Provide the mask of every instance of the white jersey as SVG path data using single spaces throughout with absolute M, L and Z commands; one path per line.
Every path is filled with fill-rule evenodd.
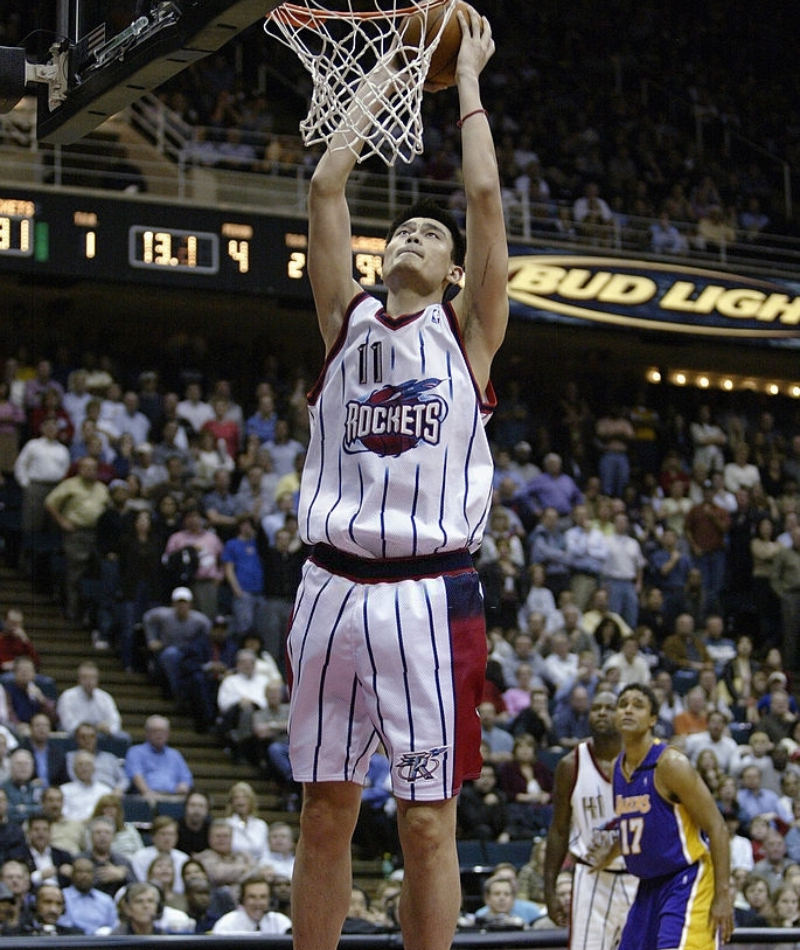
M 594 840 L 604 834 L 604 829 L 612 823 L 615 817 L 612 783 L 611 778 L 605 775 L 595 759 L 592 745 L 588 742 L 581 742 L 576 747 L 576 759 L 575 778 L 571 796 L 571 821 L 569 847 L 571 854 L 580 861 L 586 861 L 588 852 Z M 625 868 L 624 862 L 620 855 L 608 868 L 616 870 Z M 608 835 L 615 834 L 609 830 Z
M 594 757 L 592 745 L 586 741 L 576 745 L 576 762 L 575 779 L 570 799 L 572 819 L 570 833 L 569 849 L 576 860 L 574 871 L 570 921 L 570 950 L 614 950 L 618 946 L 628 913 L 637 893 L 638 879 L 626 872 L 623 858 L 618 858 L 605 870 L 594 873 L 586 861 L 586 854 L 593 840 L 599 836 L 613 833 L 605 830 L 614 820 L 612 781 L 603 772 Z
M 479 547 L 491 498 L 493 463 L 484 427 L 496 402 L 490 385 L 484 401 L 469 367 L 455 314 L 448 304 L 432 304 L 422 311 L 391 320 L 379 300 L 361 293 L 350 304 L 338 339 L 309 398 L 311 436 L 300 490 L 299 527 L 306 544 L 323 543 L 364 558 L 405 558 Z

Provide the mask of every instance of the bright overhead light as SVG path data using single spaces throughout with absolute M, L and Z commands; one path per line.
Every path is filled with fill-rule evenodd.
M 704 376 L 698 377 L 698 385 L 702 388 L 708 388 L 710 384 L 708 377 Z
M 678 385 L 684 385 L 687 380 L 685 374 L 681 373 L 676 373 L 675 380 Z

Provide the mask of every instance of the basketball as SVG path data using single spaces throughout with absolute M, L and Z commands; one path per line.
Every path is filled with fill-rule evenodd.
M 456 12 L 461 9 L 468 17 L 472 8 L 468 3 L 459 0 L 444 29 L 432 57 L 424 88 L 427 92 L 434 92 L 454 86 L 456 81 L 455 73 L 461 41 L 461 29 Z M 428 9 L 425 42 L 426 47 L 433 41 L 440 30 L 446 7 L 446 3 L 434 4 Z M 421 14 L 416 14 L 409 17 L 402 31 L 403 42 L 410 46 L 419 46 L 423 18 Z

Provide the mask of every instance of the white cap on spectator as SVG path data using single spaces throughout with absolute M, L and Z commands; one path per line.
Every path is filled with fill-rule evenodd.
M 192 592 L 186 587 L 178 587 L 173 590 L 171 597 L 173 602 L 181 600 L 189 601 L 192 602 L 193 598 Z

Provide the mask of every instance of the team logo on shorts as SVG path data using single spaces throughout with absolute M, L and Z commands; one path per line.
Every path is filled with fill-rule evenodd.
M 440 756 L 447 751 L 447 747 L 440 747 L 425 751 L 404 753 L 400 755 L 397 767 L 398 775 L 407 782 L 414 782 L 420 780 L 433 780 L 437 771 L 441 764 Z
M 398 386 L 388 385 L 373 391 L 365 401 L 352 400 L 347 403 L 343 445 L 346 451 L 352 453 L 368 451 L 383 457 L 398 456 L 422 443 L 436 446 L 440 439 L 441 425 L 447 414 L 447 405 L 441 397 L 430 392 L 443 382 L 435 377 L 421 380 L 411 380 Z

